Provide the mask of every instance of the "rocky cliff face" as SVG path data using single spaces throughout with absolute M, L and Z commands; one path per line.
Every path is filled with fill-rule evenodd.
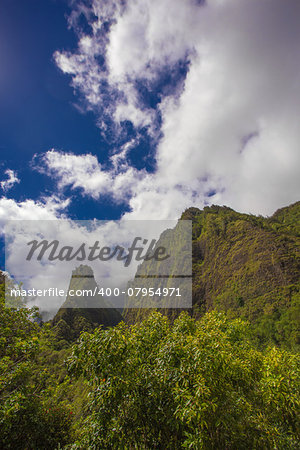
M 82 265 L 73 271 L 66 300 L 53 319 L 52 324 L 57 337 L 69 341 L 71 341 L 79 337 L 81 331 L 91 331 L 102 324 L 104 328 L 117 325 L 122 319 L 120 312 L 113 308 L 108 308 L 108 305 L 102 295 L 88 296 L 79 296 L 70 295 L 71 290 L 76 293 L 76 290 L 90 290 L 94 293 L 94 289 L 98 287 L 92 270 L 89 266 Z
M 193 304 L 207 309 L 218 308 L 238 313 L 251 319 L 264 312 L 272 310 L 276 307 L 289 304 L 292 293 L 297 291 L 299 287 L 299 221 L 297 225 L 297 214 L 300 208 L 299 204 L 276 213 L 269 219 L 237 213 L 229 208 L 221 207 L 214 207 L 206 208 L 202 211 L 190 209 L 185 212 L 182 218 L 191 218 L 193 222 Z

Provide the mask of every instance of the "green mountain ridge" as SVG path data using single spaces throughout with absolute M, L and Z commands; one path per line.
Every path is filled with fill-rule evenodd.
M 197 318 L 201 316 L 207 311 L 214 309 L 226 311 L 229 317 L 240 317 L 253 323 L 259 340 L 266 343 L 270 340 L 278 344 L 285 342 L 289 346 L 296 347 L 300 344 L 299 334 L 300 310 L 299 306 L 300 232 L 300 202 L 278 210 L 270 218 L 239 213 L 228 207 L 214 205 L 203 209 L 189 208 L 181 216 L 181 220 L 193 220 L 193 316 Z M 142 320 L 151 310 L 128 309 L 125 313 L 126 322 L 131 323 Z M 180 310 L 160 310 L 170 317 L 177 317 Z M 161 245 L 159 240 L 157 246 Z

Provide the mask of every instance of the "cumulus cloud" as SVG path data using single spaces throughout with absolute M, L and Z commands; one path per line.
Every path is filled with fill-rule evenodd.
M 0 183 L 2 190 L 6 192 L 7 191 L 15 184 L 20 182 L 20 180 L 17 176 L 16 172 L 10 169 L 7 169 L 5 172 L 5 176 L 6 174 L 8 178 L 7 179 L 0 182 Z
M 8 220 L 53 220 L 65 217 L 63 212 L 67 207 L 69 203 L 69 199 L 63 200 L 55 196 L 51 196 L 38 201 L 36 201 L 29 199 L 20 202 L 4 197 L 0 198 L 0 233 L 3 233 L 6 224 Z
M 125 158 L 130 144 L 129 142 L 118 154 L 112 155 L 111 159 L 112 165 L 112 169 L 108 170 L 103 169 L 96 156 L 89 154 L 76 155 L 72 153 L 66 153 L 52 149 L 41 155 L 34 157 L 34 167 L 41 172 L 51 174 L 57 181 L 59 190 L 69 186 L 73 189 L 80 189 L 84 195 L 97 199 L 102 195 L 111 194 L 116 202 L 128 200 L 132 195 L 135 184 L 139 182 L 145 174 L 144 171 L 138 171 L 132 167 L 128 166 Z
M 74 52 L 55 52 L 55 60 L 62 71 L 71 75 L 73 85 L 84 97 L 86 107 L 95 111 L 101 128 L 107 116 L 115 125 L 127 119 L 137 128 L 148 127 L 149 136 L 161 136 L 156 147 L 156 172 L 138 177 L 138 171 L 128 168 L 121 174 L 106 172 L 92 156 L 76 157 L 82 168 L 87 163 L 91 181 L 82 181 L 82 170 L 75 165 L 72 173 L 64 169 L 56 172 L 64 185 L 67 176 L 72 187 L 81 186 L 87 194 L 96 197 L 106 189 L 120 192 L 129 184 L 136 183 L 130 193 L 131 217 L 141 218 L 176 217 L 185 207 L 213 202 L 229 205 L 242 211 L 269 214 L 279 207 L 297 200 L 300 186 L 300 154 L 299 149 L 300 85 L 299 81 L 300 3 L 296 0 L 211 0 L 205 2 L 173 0 L 134 0 L 105 2 L 101 0 L 92 0 L 89 7 L 78 2 L 69 20 L 79 36 L 78 49 Z M 167 70 L 171 73 L 180 62 L 186 63 L 186 75 L 160 93 L 160 99 L 154 105 L 141 100 L 139 88 L 141 82 L 151 94 Z M 78 17 L 84 15 L 90 27 L 90 33 L 80 30 Z
M 65 153 L 53 150 L 50 150 L 42 156 L 43 165 L 39 165 L 39 170 L 43 172 L 45 167 L 49 170 L 51 174 L 57 178 L 59 187 L 62 188 L 69 185 L 73 188 L 82 188 L 84 192 L 95 198 L 98 198 L 100 194 L 105 193 L 110 188 L 110 179 L 109 174 L 103 171 L 96 157 L 90 154 L 82 155 L 75 155 L 71 153 Z

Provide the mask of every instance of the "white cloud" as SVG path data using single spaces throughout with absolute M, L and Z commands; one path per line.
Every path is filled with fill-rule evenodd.
M 64 217 L 63 210 L 67 208 L 70 200 L 63 200 L 55 196 L 51 196 L 43 199 L 40 201 L 36 201 L 29 199 L 20 202 L 4 197 L 0 198 L 0 228 L 3 233 L 5 223 L 9 220 L 52 220 Z
M 111 181 L 108 173 L 104 172 L 96 157 L 90 154 L 82 155 L 75 155 L 71 153 L 66 153 L 50 150 L 43 155 L 43 162 L 52 175 L 56 177 L 60 188 L 67 186 L 71 186 L 73 188 L 81 188 L 88 194 L 95 198 L 98 198 L 100 194 L 107 192 L 110 188 Z M 39 170 L 43 170 L 42 165 Z
M 222 7 L 203 8 L 203 17 L 199 26 L 201 30 L 196 47 L 197 53 L 192 62 L 179 103 L 162 105 L 164 136 L 158 148 L 158 165 L 161 179 L 165 177 L 186 184 L 204 174 L 219 181 L 214 187 L 219 193 L 219 201 L 243 211 L 270 214 L 275 209 L 298 199 L 300 157 L 299 148 L 300 130 L 296 123 L 300 113 L 299 101 L 300 87 L 298 76 L 300 65 L 297 57 L 300 32 L 295 16 L 300 18 L 300 7 L 298 2 L 273 2 L 271 11 L 269 1 L 224 2 Z M 242 150 L 242 139 L 251 132 L 257 132 L 256 138 L 250 140 Z
M 24 282 L 25 286 L 29 280 L 32 282 L 31 286 L 36 288 L 49 280 L 53 282 L 52 285 L 55 285 L 55 281 L 60 281 L 60 267 L 51 269 L 45 274 L 45 267 L 41 264 L 37 264 L 35 270 L 23 259 L 24 253 L 28 248 L 27 243 L 32 239 L 27 239 L 30 234 L 31 229 L 38 229 L 39 225 L 43 229 L 43 224 L 57 223 L 57 219 L 65 219 L 64 211 L 69 204 L 69 200 L 63 200 L 55 196 L 51 196 L 38 201 L 34 201 L 30 199 L 19 202 L 5 197 L 0 198 L 0 233 L 1 237 L 5 236 L 5 268 L 6 272 L 10 277 L 14 277 L 17 283 Z M 27 233 L 21 233 L 17 232 L 10 235 L 9 229 L 14 221 L 17 227 L 24 228 Z M 43 307 L 42 302 L 35 302 L 36 305 Z M 67 276 L 64 282 L 68 282 Z
M 161 115 L 161 138 L 156 149 L 157 169 L 155 174 L 141 174 L 129 167 L 120 175 L 103 171 L 98 162 L 84 157 L 91 169 L 91 182 L 82 181 L 82 171 L 76 165 L 72 174 L 57 172 L 62 181 L 68 177 L 72 186 L 80 185 L 88 194 L 97 197 L 107 186 L 113 192 L 130 185 L 132 217 L 157 218 L 178 216 L 184 208 L 193 205 L 201 207 L 206 202 L 226 204 L 246 212 L 270 214 L 277 208 L 298 200 L 300 184 L 299 120 L 300 114 L 299 52 L 300 32 L 300 2 L 296 0 L 209 0 L 202 6 L 194 0 L 129 0 L 125 5 L 120 1 L 105 2 L 100 0 L 93 0 L 91 8 L 76 5 L 85 15 L 94 30 L 90 36 L 78 31 L 76 10 L 70 19 L 81 37 L 76 53 L 55 52 L 56 62 L 65 73 L 71 74 L 73 85 L 84 95 L 88 107 L 101 117 L 106 114 L 117 123 L 126 119 L 131 121 L 136 128 L 147 125 L 155 132 L 157 114 Z M 167 67 L 171 72 L 175 64 L 188 57 L 189 67 L 183 84 L 163 95 L 161 103 L 154 108 L 146 107 L 139 99 L 136 81 L 142 81 L 149 88 Z M 109 32 L 103 31 L 107 22 L 112 23 Z M 106 184 L 106 175 L 113 179 Z M 207 192 L 217 192 L 209 198 Z M 105 63 L 99 64 L 100 54 Z
M 14 185 L 20 182 L 20 180 L 17 176 L 16 172 L 10 169 L 6 169 L 5 173 L 8 177 L 8 179 L 6 180 L 1 181 L 0 183 L 2 190 L 6 192 Z
M 102 195 L 111 194 L 116 202 L 127 200 L 132 195 L 135 184 L 139 182 L 144 176 L 144 171 L 140 171 L 128 166 L 125 160 L 126 153 L 132 144 L 127 143 L 121 152 L 112 156 L 111 158 L 113 165 L 113 169 L 104 171 L 96 156 L 89 154 L 78 155 L 57 151 L 53 149 L 47 152 L 40 157 L 36 168 L 41 172 L 50 174 L 57 179 L 59 190 L 69 186 L 73 189 L 78 188 L 82 190 L 82 194 L 97 199 Z

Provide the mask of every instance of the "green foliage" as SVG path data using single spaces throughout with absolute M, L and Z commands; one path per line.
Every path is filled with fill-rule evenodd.
M 111 330 L 96 329 L 93 334 L 84 333 L 69 359 L 69 370 L 78 376 L 84 376 L 91 388 L 90 413 L 82 427 L 80 438 L 72 448 L 101 449 L 129 448 L 143 449 L 167 448 L 174 449 L 180 448 L 231 449 L 267 448 L 290 449 L 300 446 L 298 417 L 300 361 L 299 357 L 277 348 L 270 348 L 262 352 L 253 347 L 247 338 L 248 326 L 239 319 L 229 320 L 221 313 L 214 312 L 207 314 L 197 322 L 184 313 L 171 325 L 169 319 L 156 312 L 151 314 L 146 320 L 129 328 L 123 322 Z
M 295 352 L 299 352 L 300 346 L 300 295 L 299 291 L 292 294 L 289 307 L 283 306 L 282 305 L 278 307 L 274 303 L 272 310 L 258 318 L 255 322 L 251 324 L 252 332 L 252 338 L 257 345 L 269 345 L 274 342 L 283 348 L 290 349 Z
M 299 351 L 300 339 L 299 295 L 300 291 L 299 272 L 300 256 L 299 252 L 300 244 L 300 201 L 293 205 L 279 210 L 270 218 L 259 217 L 238 213 L 229 208 L 216 206 L 206 207 L 201 211 L 190 207 L 181 218 L 193 220 L 193 293 L 194 315 L 196 317 L 213 308 L 227 313 L 229 317 L 239 317 L 250 321 L 253 332 L 253 339 L 260 345 L 275 344 L 295 351 Z
M 4 302 L 4 288 L 2 284 L 0 303 L 0 438 L 0 448 L 11 449 L 53 449 L 66 444 L 70 441 L 72 416 L 70 403 L 62 398 L 63 386 L 66 390 L 64 375 L 60 380 L 54 364 L 49 368 L 49 359 L 44 356 L 52 353 L 51 345 L 52 339 L 49 327 L 45 326 L 41 328 L 35 320 L 38 314 L 36 308 L 31 309 L 21 308 L 6 308 Z M 66 375 L 66 368 L 62 369 Z

